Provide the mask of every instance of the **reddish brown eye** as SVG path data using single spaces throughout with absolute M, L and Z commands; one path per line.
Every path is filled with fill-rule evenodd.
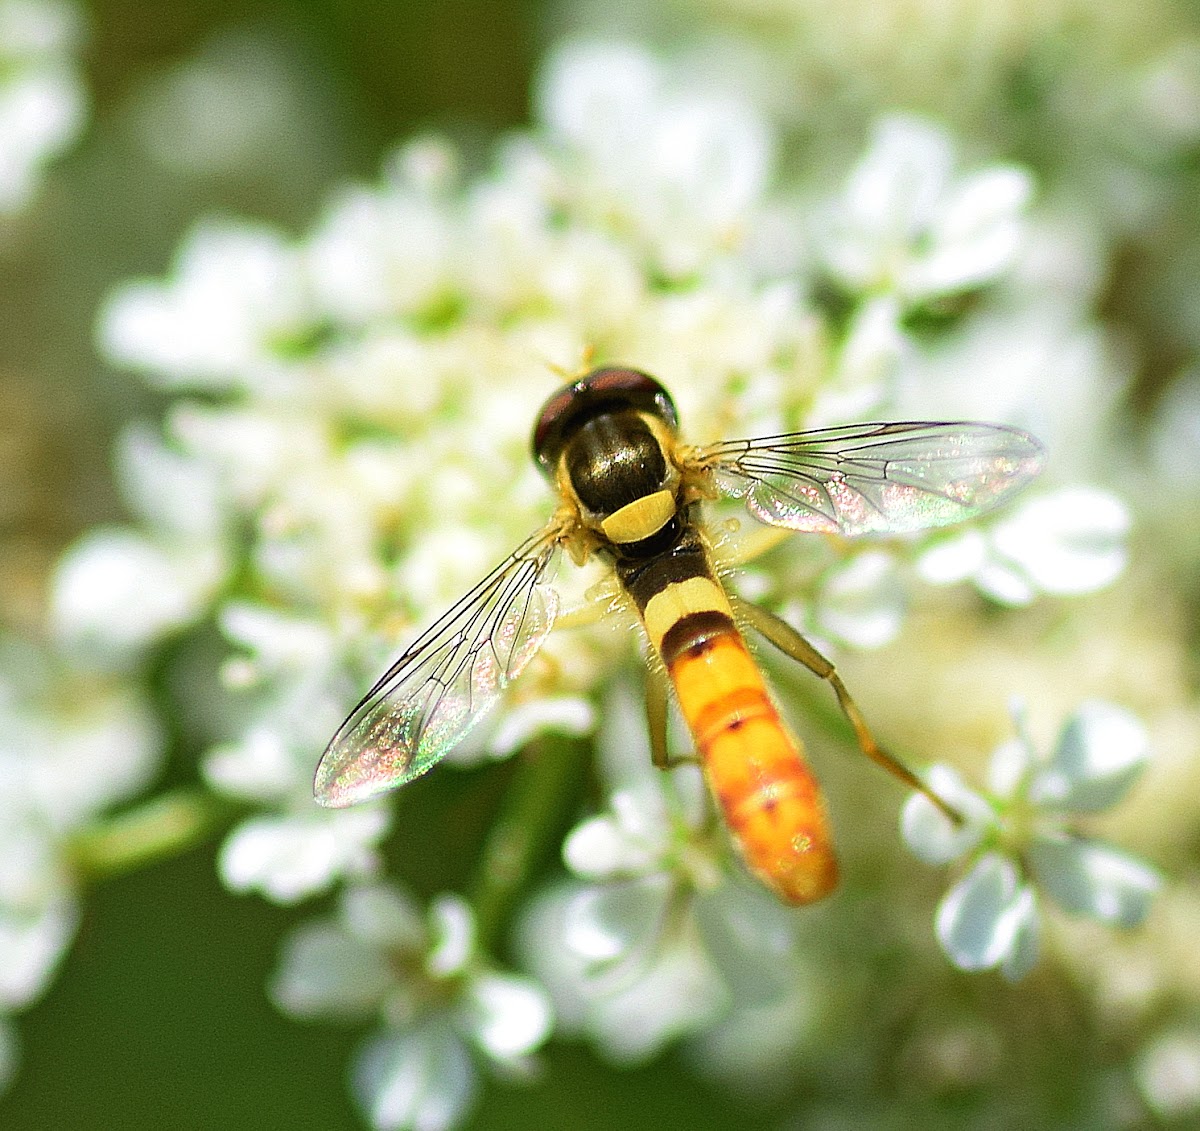
M 552 476 L 555 463 L 570 433 L 586 421 L 604 413 L 628 409 L 652 413 L 674 430 L 677 426 L 677 413 L 671 397 L 659 382 L 644 372 L 626 367 L 606 367 L 593 370 L 580 379 L 560 388 L 544 404 L 533 431 L 532 448 L 534 456 L 544 473 Z

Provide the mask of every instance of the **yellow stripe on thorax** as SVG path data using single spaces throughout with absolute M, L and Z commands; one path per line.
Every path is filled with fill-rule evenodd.
M 672 491 L 661 490 L 642 497 L 620 508 L 601 522 L 601 529 L 610 541 L 620 544 L 632 543 L 654 536 L 677 512 L 677 503 Z

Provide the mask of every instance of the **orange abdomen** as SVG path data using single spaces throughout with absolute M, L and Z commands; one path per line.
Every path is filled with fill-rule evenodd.
M 677 654 L 667 666 L 685 719 L 691 729 L 710 787 L 750 870 L 787 902 L 802 904 L 823 898 L 837 885 L 837 868 L 823 796 L 797 741 L 786 728 L 770 698 L 761 675 L 740 634 L 731 624 L 729 630 L 701 641 Z

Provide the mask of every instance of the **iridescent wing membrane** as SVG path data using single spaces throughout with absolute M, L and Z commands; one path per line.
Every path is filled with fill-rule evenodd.
M 739 441 L 725 441 L 696 450 L 696 463 L 713 471 L 721 490 L 741 499 L 751 514 L 765 523 L 797 531 L 847 535 L 906 533 L 970 519 L 1003 502 L 1038 472 L 1045 456 L 1041 445 L 1029 434 L 1011 427 L 971 422 L 907 422 L 853 425 Z
M 552 627 L 558 608 L 554 588 L 543 583 L 562 537 L 560 528 L 553 525 L 533 535 L 420 636 L 365 695 L 333 737 L 318 766 L 313 788 L 318 803 L 340 808 L 367 799 L 424 773 L 461 740 L 536 653 Z

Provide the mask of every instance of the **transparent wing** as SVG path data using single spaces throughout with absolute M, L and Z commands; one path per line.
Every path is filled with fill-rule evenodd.
M 406 782 L 425 772 L 458 743 L 537 652 L 552 627 L 558 608 L 554 589 L 543 582 L 561 539 L 561 530 L 553 525 L 531 537 L 420 636 L 361 700 L 328 744 L 316 771 L 313 794 L 320 804 L 331 807 L 348 806 Z
M 1045 453 L 1036 439 L 1019 429 L 994 424 L 967 422 L 908 422 L 852 425 L 741 441 L 726 441 L 698 450 L 697 461 L 714 472 L 721 490 L 743 499 L 749 511 L 762 522 L 798 531 L 844 534 L 901 533 L 941 526 L 973 517 L 1007 500 L 1041 469 Z

